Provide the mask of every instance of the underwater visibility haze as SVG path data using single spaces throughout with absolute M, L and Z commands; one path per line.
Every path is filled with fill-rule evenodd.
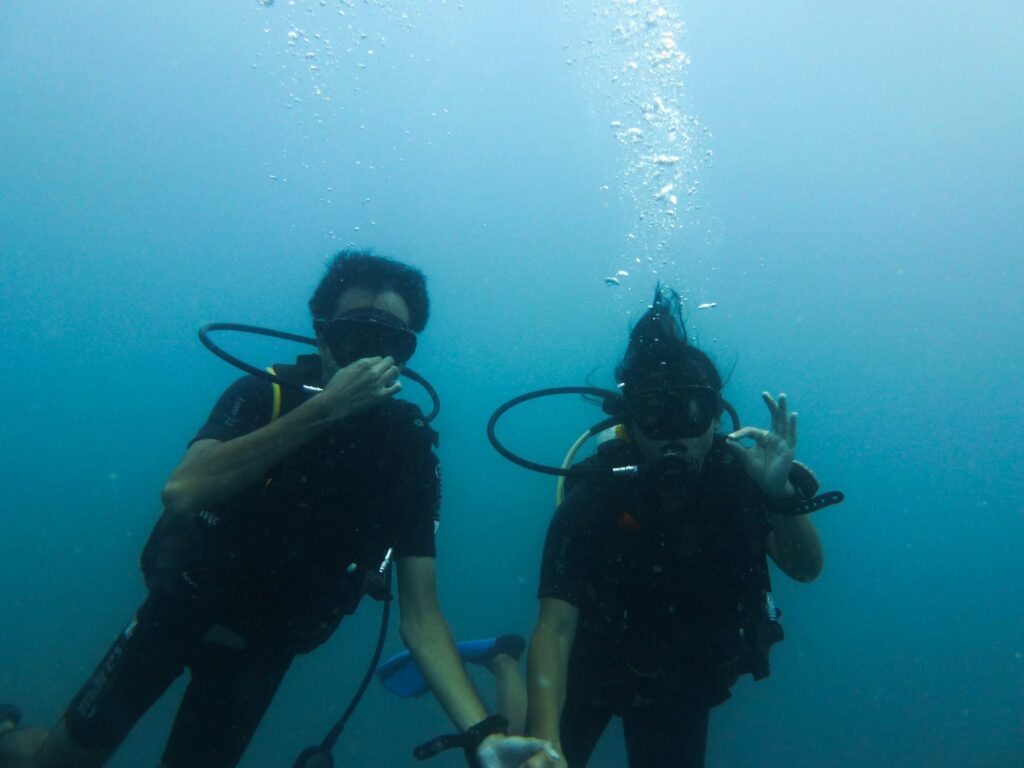
M 455 636 L 465 639 L 533 629 L 541 545 L 554 505 L 554 480 L 508 464 L 487 445 L 484 424 L 497 405 L 529 389 L 563 385 L 614 386 L 613 370 L 659 279 L 680 291 L 690 337 L 728 374 L 725 393 L 746 424 L 767 425 L 761 391 L 785 392 L 801 419 L 798 457 L 848 500 L 815 516 L 825 549 L 825 572 L 811 585 L 775 578 L 786 633 L 766 682 L 742 681 L 711 719 L 707 766 L 983 768 L 1024 765 L 1024 464 L 1017 444 L 1024 429 L 1024 141 L 1024 7 L 1018 2 L 721 3 L 630 0 L 487 2 L 344 0 L 47 4 L 12 1 L 0 13 L 0 298 L 2 378 L 0 700 L 17 701 L 32 724 L 51 725 L 145 595 L 137 558 L 160 509 L 160 489 L 216 398 L 237 373 L 199 346 L 197 328 L 224 320 L 311 334 L 306 303 L 332 252 L 365 247 L 425 270 L 433 310 L 412 365 L 439 390 L 444 493 L 438 541 L 439 597 Z M 294 664 L 241 765 L 287 765 L 340 715 L 365 669 L 375 639 L 380 605 L 366 602 L 325 647 Z M 399 701 L 374 684 L 337 747 L 337 765 L 410 765 L 412 746 L 451 727 L 433 700 Z M 504 420 L 502 436 L 519 452 L 550 465 L 602 414 L 572 397 L 531 403 Z M 181 680 L 137 727 L 110 765 L 155 765 L 183 686 Z M 298 350 L 284 343 L 224 336 L 225 345 L 259 365 L 288 361 Z M 621 731 L 611 727 L 590 765 L 624 765 Z M 424 393 L 411 383 L 401 395 L 426 405 Z M 393 628 L 385 652 L 402 648 Z

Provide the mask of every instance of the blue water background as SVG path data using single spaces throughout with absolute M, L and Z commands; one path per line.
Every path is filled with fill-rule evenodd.
M 414 363 L 440 390 L 445 494 L 439 542 L 439 591 L 454 633 L 464 637 L 532 629 L 540 546 L 552 506 L 552 482 L 504 463 L 485 443 L 485 418 L 503 400 L 529 388 L 590 381 L 607 385 L 629 327 L 661 276 L 685 293 L 690 332 L 731 375 L 726 393 L 749 423 L 765 424 L 760 390 L 787 391 L 801 418 L 799 455 L 849 500 L 815 518 L 826 546 L 826 571 L 812 586 L 775 579 L 787 633 L 766 683 L 743 683 L 712 719 L 708 766 L 914 766 L 976 768 L 1024 764 L 1024 601 L 1021 597 L 1024 469 L 1021 462 L 1024 268 L 1023 8 L 1020 3 L 666 3 L 687 26 L 685 86 L 661 94 L 701 122 L 681 170 L 702 189 L 672 230 L 638 216 L 655 204 L 626 174 L 638 150 L 617 140 L 610 121 L 635 119 L 636 95 L 610 77 L 628 55 L 612 37 L 620 2 L 337 2 L 107 3 L 7 3 L 0 15 L 0 357 L 2 361 L 0 698 L 17 700 L 33 723 L 52 723 L 144 595 L 136 559 L 159 509 L 159 488 L 233 371 L 200 348 L 194 331 L 206 321 L 233 320 L 307 332 L 305 304 L 328 254 L 350 243 L 416 263 L 429 274 L 433 314 Z M 244 766 L 286 765 L 340 713 L 364 668 L 376 629 L 377 606 L 366 605 L 324 649 L 296 663 L 249 751 Z M 435 703 L 394 701 L 375 685 L 339 747 L 339 765 L 408 765 L 411 745 L 447 727 Z M 597 412 L 569 399 L 509 417 L 507 440 L 539 459 L 556 461 Z M 111 765 L 155 765 L 181 684 L 138 727 Z M 591 764 L 622 765 L 621 736 L 615 726 Z M 292 351 L 239 340 L 237 348 L 268 364 Z M 628 270 L 616 288 L 603 279 Z

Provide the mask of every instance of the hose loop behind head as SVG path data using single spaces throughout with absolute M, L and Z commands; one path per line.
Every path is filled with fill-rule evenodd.
M 318 345 L 317 339 L 267 328 L 235 323 L 211 323 L 201 327 L 198 333 L 201 343 L 216 356 L 245 372 L 285 387 L 315 392 L 323 389 L 303 382 L 289 380 L 269 371 L 255 367 L 229 353 L 210 339 L 210 332 L 224 331 L 244 333 L 269 337 L 314 346 Z M 436 391 L 423 376 L 406 367 L 401 369 L 401 375 L 419 384 L 427 393 L 431 400 L 432 406 L 430 411 L 424 418 L 426 422 L 432 421 L 440 412 L 440 400 Z

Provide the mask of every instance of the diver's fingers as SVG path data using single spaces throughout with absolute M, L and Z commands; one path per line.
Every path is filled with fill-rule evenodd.
M 744 427 L 728 435 L 728 439 L 732 441 L 739 441 L 745 439 L 752 439 L 759 445 L 763 444 L 769 434 L 768 431 L 755 427 Z
M 373 361 L 373 368 L 375 373 L 383 374 L 393 367 L 394 367 L 394 362 L 393 358 L 389 356 L 373 358 L 371 358 Z
M 489 768 L 497 768 L 501 766 L 518 766 L 527 763 L 533 758 L 544 756 L 540 758 L 543 764 L 548 765 L 560 762 L 561 758 L 550 742 L 530 737 L 512 736 L 498 738 L 489 742 L 485 742 L 478 747 L 476 756 L 480 765 Z
M 771 429 L 775 430 L 777 426 L 777 421 L 779 409 L 777 403 L 769 392 L 765 391 L 762 394 L 762 398 L 766 405 L 771 415 Z
M 788 438 L 791 448 L 795 449 L 797 444 L 797 412 L 792 412 L 789 416 L 789 433 Z
M 745 467 L 749 466 L 752 458 L 753 449 L 745 446 L 736 440 L 731 439 L 727 439 L 726 444 L 734 457 Z
M 776 415 L 777 426 L 774 431 L 783 439 L 786 439 L 788 432 L 788 405 L 785 393 L 781 393 L 778 397 L 778 411 Z

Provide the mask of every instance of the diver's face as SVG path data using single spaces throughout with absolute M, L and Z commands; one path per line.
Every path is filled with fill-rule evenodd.
M 393 315 L 408 327 L 410 320 L 410 313 L 407 303 L 398 293 L 390 290 L 378 292 L 362 288 L 354 287 L 343 292 L 339 297 L 333 314 L 329 320 L 336 319 L 353 310 L 372 309 L 383 311 Z M 323 366 L 325 380 L 329 380 L 340 367 L 325 340 L 318 335 L 318 347 Z
M 681 437 L 658 440 L 650 438 L 636 425 L 632 425 L 630 434 L 645 463 L 652 463 L 668 458 L 685 461 L 693 474 L 699 473 L 707 456 L 712 448 L 715 432 L 719 423 L 717 419 L 710 423 L 705 432 L 695 437 Z

